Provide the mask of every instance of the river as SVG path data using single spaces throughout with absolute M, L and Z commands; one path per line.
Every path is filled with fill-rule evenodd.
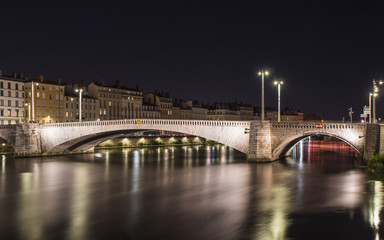
M 69 239 L 181 239 L 185 240 L 210 239 L 247 239 L 266 240 L 289 239 L 378 239 L 384 238 L 383 225 L 384 188 L 381 177 L 374 177 L 368 170 L 354 166 L 353 149 L 341 142 L 325 142 L 310 140 L 298 144 L 291 157 L 286 160 L 260 164 L 247 163 L 245 154 L 224 146 L 202 146 L 135 149 L 102 150 L 91 154 L 38 158 L 18 159 L 2 156 L 0 168 L 0 239 Z

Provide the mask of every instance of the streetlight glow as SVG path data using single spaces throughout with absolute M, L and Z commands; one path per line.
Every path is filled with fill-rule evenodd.
M 283 83 L 283 81 L 274 81 L 274 84 L 278 86 L 278 122 L 282 121 L 281 120 L 281 115 L 280 111 L 281 107 L 281 86 Z
M 83 89 L 75 89 L 76 92 L 79 92 L 79 122 L 83 121 L 82 120 L 82 95 Z
M 372 106 L 371 108 L 372 103 L 371 105 L 372 99 L 373 94 L 371 93 L 369 93 L 369 123 L 372 123 L 372 114 L 371 110 L 372 112 Z
M 28 106 L 28 122 L 32 121 L 31 120 L 31 104 L 30 103 L 26 103 L 25 106 Z
M 261 112 L 261 120 L 264 121 L 265 110 L 264 107 L 264 77 L 269 75 L 269 72 L 267 71 L 262 70 L 258 72 L 258 75 L 261 76 L 262 82 L 262 93 L 261 106 L 262 104 L 261 109 L 262 107 Z
M 34 87 L 36 84 L 36 86 L 40 85 L 37 83 L 33 83 L 35 82 L 31 81 L 31 86 L 32 102 L 32 108 L 31 106 L 32 110 L 32 121 L 35 121 L 35 102 L 34 95 L 35 95 L 34 91 Z
M 373 97 L 372 110 L 372 116 L 373 120 L 372 118 L 373 123 L 376 123 L 376 113 L 375 100 L 378 95 L 377 93 L 379 92 L 378 84 L 381 85 L 384 83 L 383 81 L 376 81 L 374 78 L 373 81 L 373 94 L 372 99 Z

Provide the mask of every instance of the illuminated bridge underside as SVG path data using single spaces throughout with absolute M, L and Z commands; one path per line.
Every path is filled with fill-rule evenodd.
M 0 137 L 5 139 L 14 146 L 17 156 L 34 156 L 54 154 L 62 154 L 89 150 L 98 143 L 130 133 L 148 130 L 159 130 L 189 134 L 213 140 L 231 147 L 247 154 L 248 160 L 257 162 L 272 161 L 284 157 L 297 142 L 306 137 L 314 135 L 322 135 L 335 137 L 346 142 L 355 148 L 366 160 L 375 154 L 384 152 L 384 125 L 370 124 L 326 123 L 313 123 L 285 122 L 281 123 L 266 121 L 219 121 L 185 120 L 144 119 L 138 120 L 124 120 L 102 121 L 75 123 L 59 123 L 39 125 L 31 124 L 7 126 L 0 126 Z
M 147 130 L 159 130 L 183 133 L 194 135 L 216 141 L 234 148 L 246 154 L 248 153 L 249 145 L 249 134 L 244 134 L 245 128 L 249 128 L 249 122 L 239 121 L 215 121 L 183 120 L 147 120 L 143 119 L 138 125 L 138 120 L 123 120 L 76 123 L 63 123 L 42 125 L 41 131 L 42 153 L 53 153 L 72 152 L 88 150 L 99 143 L 109 139 L 117 137 L 129 133 Z

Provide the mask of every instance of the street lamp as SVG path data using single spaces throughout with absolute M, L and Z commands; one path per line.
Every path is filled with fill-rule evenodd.
M 261 76 L 262 80 L 262 101 L 261 106 L 262 104 L 261 108 L 262 106 L 261 113 L 261 119 L 263 122 L 264 118 L 264 111 L 265 113 L 264 106 L 264 77 L 269 75 L 269 72 L 268 71 L 260 70 L 262 71 L 258 72 L 258 75 Z
M 79 122 L 81 122 L 82 118 L 82 95 L 83 89 L 77 89 L 74 91 L 79 92 Z
M 26 103 L 25 106 L 28 106 L 28 122 L 32 121 L 31 120 L 31 104 L 30 103 Z
M 281 99 L 280 95 L 282 94 L 280 94 L 281 90 L 281 86 L 283 83 L 283 81 L 275 81 L 274 84 L 278 86 L 278 122 L 282 121 L 281 120 L 280 105 Z
M 33 81 L 32 80 L 31 84 L 32 104 L 32 121 L 35 121 L 35 107 L 34 92 L 34 85 L 35 85 Z M 37 86 L 40 84 L 36 83 L 36 87 Z
M 373 94 L 371 93 L 369 93 L 369 123 L 372 123 L 372 109 L 371 105 L 372 99 Z
M 375 99 L 377 95 L 378 97 L 378 94 L 377 94 L 379 90 L 378 86 L 377 86 L 378 84 L 381 85 L 383 84 L 383 81 L 377 81 L 373 79 L 373 123 L 376 123 L 376 116 Z

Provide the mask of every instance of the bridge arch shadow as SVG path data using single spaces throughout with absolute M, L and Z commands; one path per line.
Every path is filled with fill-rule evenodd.
M 363 156 L 363 150 L 361 147 L 357 146 L 353 143 L 344 138 L 340 137 L 341 136 L 325 133 L 309 133 L 301 136 L 292 137 L 280 143 L 277 147 L 272 150 L 272 155 L 274 159 L 282 159 L 286 158 L 296 145 L 301 141 L 307 138 L 315 136 L 331 137 L 346 143 L 350 146 L 353 147 L 360 156 Z
M 64 152 L 62 153 L 78 152 L 87 151 L 91 149 L 95 146 L 105 141 L 116 138 L 125 136 L 127 134 L 133 134 L 133 133 L 149 131 L 145 129 L 140 129 L 138 130 L 121 130 L 104 132 L 93 134 L 88 135 L 73 139 L 69 141 L 62 143 L 59 145 L 55 146 L 47 151 L 49 153 L 57 153 Z
M 109 140 L 121 137 L 127 137 L 126 135 L 140 132 L 153 131 L 155 129 L 133 129 L 129 130 L 121 130 L 105 132 L 84 136 L 68 141 L 56 146 L 53 148 L 48 150 L 47 153 L 71 153 L 88 151 L 97 145 L 108 140 Z M 179 132 L 174 132 L 175 134 L 179 134 Z M 203 138 L 203 136 L 197 136 Z M 162 130 L 157 130 L 160 131 Z

